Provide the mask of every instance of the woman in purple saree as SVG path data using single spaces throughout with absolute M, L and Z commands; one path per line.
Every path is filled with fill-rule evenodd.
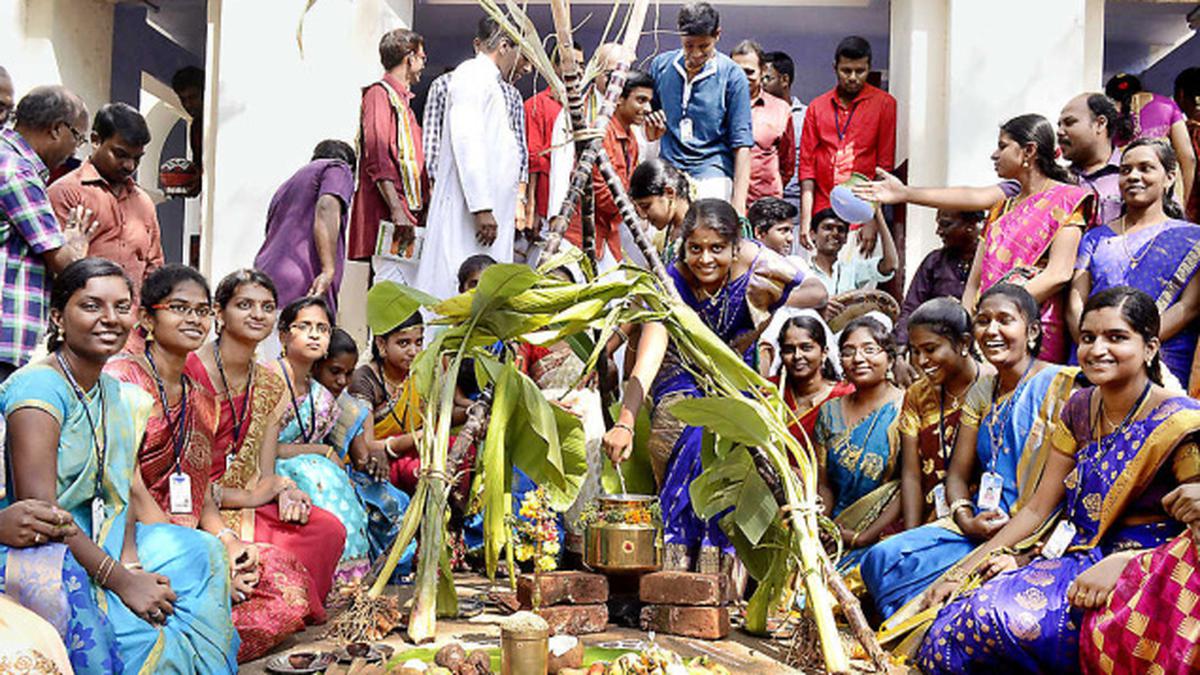
M 752 368 L 759 329 L 779 306 L 810 307 L 824 304 L 826 293 L 819 279 L 806 279 L 801 269 L 755 241 L 741 239 L 737 213 L 726 201 L 706 198 L 692 204 L 683 222 L 682 251 L 668 271 L 680 296 L 717 336 L 742 356 Z M 644 326 L 633 371 L 616 425 L 604 437 L 605 452 L 617 463 L 627 458 L 632 446 L 632 429 L 648 382 L 653 405 L 649 451 L 661 502 L 668 566 L 674 569 L 690 568 L 699 549 L 733 551 L 715 519 L 706 522 L 697 517 L 690 502 L 689 485 L 702 472 L 701 455 L 703 428 L 688 426 L 670 414 L 669 407 L 679 400 L 704 396 L 697 382 L 674 348 L 668 349 L 668 335 L 661 325 Z
M 1177 483 L 1200 480 L 1200 454 L 1190 436 L 1200 430 L 1200 402 L 1170 393 L 1157 384 L 1159 316 L 1151 298 L 1135 288 L 1116 287 L 1092 296 L 1082 314 L 1080 360 L 1086 376 L 1097 386 L 1073 394 L 1051 436 L 1052 450 L 1045 476 L 1032 500 L 986 545 L 967 558 L 964 569 L 989 580 L 974 589 L 969 579 L 960 596 L 939 613 L 919 650 L 918 665 L 926 673 L 953 673 L 1014 668 L 1027 672 L 1080 672 L 1079 641 L 1084 609 L 1102 603 L 1127 562 L 1140 549 L 1153 548 L 1179 533 L 1183 527 L 1164 512 L 1161 500 Z M 1033 534 L 1061 506 L 1062 517 L 1043 543 L 1040 555 L 1021 568 L 1006 549 Z M 937 591 L 948 594 L 958 584 L 946 581 Z
M 1069 300 L 1068 317 L 1074 327 L 1087 297 L 1114 286 L 1128 285 L 1147 293 L 1155 302 L 1161 315 L 1160 352 L 1164 364 L 1183 389 L 1187 387 L 1200 331 L 1195 322 L 1200 302 L 1200 226 L 1184 221 L 1178 205 L 1169 197 L 1178 172 L 1174 151 L 1162 140 L 1141 139 L 1128 145 L 1122 154 L 1120 187 L 1125 203 L 1124 217 L 1086 232 L 1080 244 Z

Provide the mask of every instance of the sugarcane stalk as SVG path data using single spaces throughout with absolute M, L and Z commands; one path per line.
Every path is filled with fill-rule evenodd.
M 875 633 L 867 622 L 861 608 L 861 604 L 845 584 L 841 576 L 826 556 L 823 560 L 824 573 L 830 589 L 842 608 L 852 633 L 863 647 L 878 672 L 886 672 L 889 660 L 887 655 L 878 642 Z

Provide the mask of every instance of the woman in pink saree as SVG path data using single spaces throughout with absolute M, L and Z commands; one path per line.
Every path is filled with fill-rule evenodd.
M 1012 118 L 1000 126 L 997 148 L 990 157 L 1003 184 L 983 187 L 920 188 L 907 186 L 882 170 L 878 180 L 854 188 L 859 197 L 888 204 L 907 202 L 953 211 L 990 208 L 982 245 L 978 247 L 962 300 L 967 311 L 973 312 L 980 295 L 995 284 L 1005 282 L 1023 286 L 1039 303 L 1044 336 L 1038 358 L 1051 363 L 1065 363 L 1069 354 L 1069 337 L 1065 323 L 1066 290 L 1072 277 L 1077 248 L 1092 205 L 1092 191 L 1074 184 L 1068 172 L 1056 163 L 1056 139 L 1054 126 L 1041 115 L 1027 114 Z

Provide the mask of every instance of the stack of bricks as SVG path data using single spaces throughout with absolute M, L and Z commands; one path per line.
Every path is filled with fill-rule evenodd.
M 708 574 L 674 571 L 663 571 L 645 575 L 641 578 L 639 596 L 644 605 L 640 615 L 642 629 L 659 633 L 710 640 L 724 639 L 730 633 L 730 620 L 727 602 L 729 595 L 727 576 L 720 574 Z
M 609 588 L 607 579 L 604 575 L 573 571 L 542 573 L 539 578 L 541 591 L 540 606 L 536 613 L 548 622 L 550 635 L 576 635 L 603 632 L 608 622 L 608 608 Z M 526 574 L 518 578 L 517 597 L 522 609 L 533 609 L 534 576 Z

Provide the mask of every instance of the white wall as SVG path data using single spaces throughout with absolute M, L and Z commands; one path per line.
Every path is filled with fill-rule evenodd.
M 1103 0 L 1007 0 L 1003 2 L 983 2 L 976 0 L 892 0 L 891 89 L 898 100 L 898 163 L 908 159 L 912 185 L 985 185 L 998 182 L 989 158 L 996 146 L 999 124 L 1015 115 L 1033 112 L 1056 122 L 1061 107 L 1075 94 L 1100 87 L 1103 43 Z M 906 240 L 906 271 L 910 279 L 925 254 L 941 244 L 935 234 L 933 210 L 910 206 Z
M 361 88 L 379 77 L 378 40 L 385 31 L 411 23 L 413 0 L 326 0 L 315 4 L 304 20 L 304 54 L 299 51 L 296 37 L 300 14 L 306 3 L 293 0 L 209 0 L 208 95 L 206 100 L 204 212 L 201 269 L 215 280 L 235 269 L 250 265 L 263 239 L 266 211 L 275 189 L 310 158 L 313 147 L 324 138 L 337 138 L 353 144 L 357 130 Z M 342 295 L 347 298 L 346 287 L 356 286 L 358 301 L 361 305 L 366 279 L 360 272 L 347 278 Z
M 8 70 L 13 80 L 17 99 L 36 85 L 63 84 L 82 97 L 91 113 L 109 101 L 113 26 L 113 4 L 99 0 L 0 0 L 0 64 Z

